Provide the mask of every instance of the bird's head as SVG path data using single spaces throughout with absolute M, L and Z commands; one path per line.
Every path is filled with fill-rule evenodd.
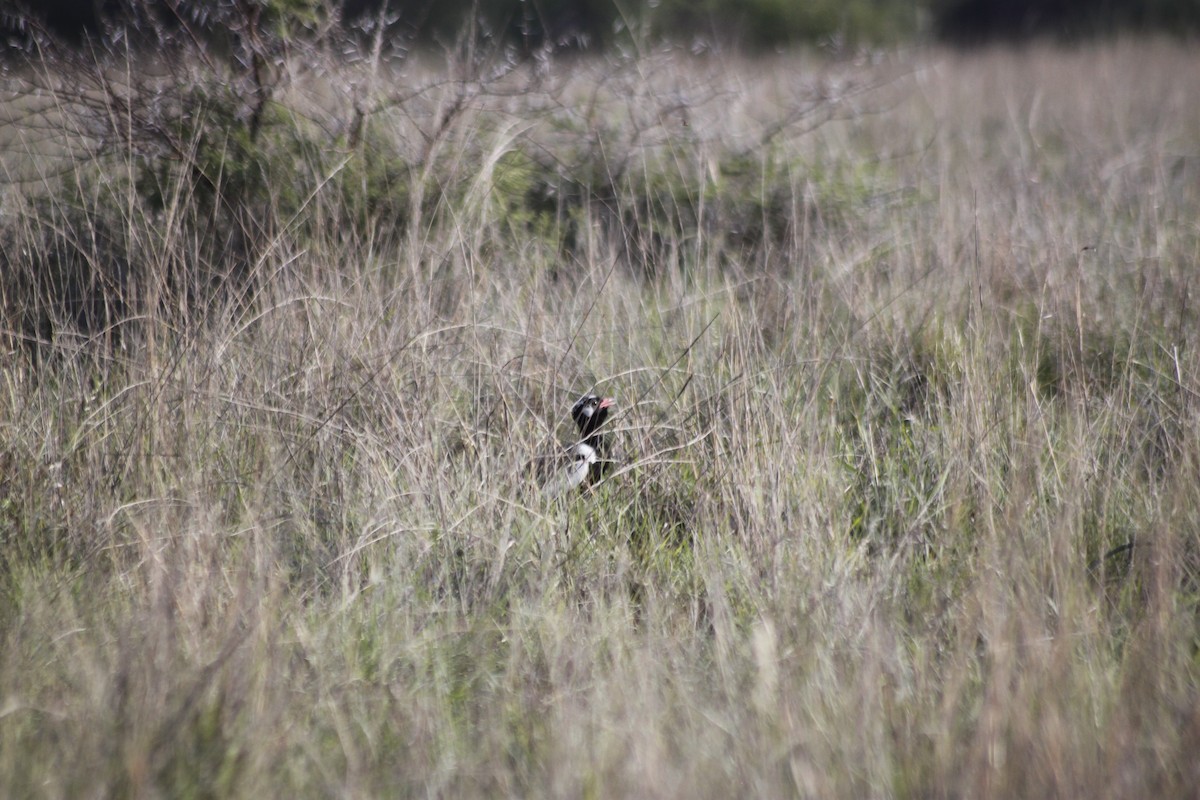
M 571 410 L 572 417 L 579 428 L 582 438 L 586 440 L 594 434 L 606 420 L 610 409 L 614 404 L 613 398 L 603 398 L 595 394 L 586 394 L 575 403 Z

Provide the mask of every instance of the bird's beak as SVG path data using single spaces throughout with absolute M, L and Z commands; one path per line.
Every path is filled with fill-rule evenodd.
M 603 398 L 598 405 L 598 409 L 609 408 L 615 404 L 615 398 Z

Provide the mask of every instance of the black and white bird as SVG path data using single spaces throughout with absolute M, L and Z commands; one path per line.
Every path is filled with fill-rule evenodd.
M 571 415 L 579 430 L 580 438 L 568 447 L 556 458 L 543 459 L 539 461 L 539 470 L 544 493 L 550 497 L 557 497 L 569 492 L 589 486 L 601 479 L 610 470 L 614 463 L 610 451 L 607 435 L 601 430 L 614 403 L 613 399 L 589 393 L 580 398 L 571 408 Z

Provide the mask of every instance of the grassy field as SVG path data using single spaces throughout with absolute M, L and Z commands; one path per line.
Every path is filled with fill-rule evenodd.
M 1190 287 L 1200 261 L 1200 56 L 1179 44 L 1131 41 L 1065 49 L 908 52 L 855 60 L 795 54 L 752 60 L 667 50 L 521 66 L 489 75 L 460 60 L 349 64 L 287 76 L 263 116 L 272 146 L 181 132 L 168 156 L 101 133 L 133 129 L 134 112 L 86 84 L 7 74 L 0 197 L 4 366 L 0 386 L 0 784 L 6 797 L 1185 797 L 1200 784 L 1200 329 Z M 570 435 L 569 404 L 588 389 L 615 395 L 622 470 L 587 494 L 549 502 L 530 486 L 522 464 Z

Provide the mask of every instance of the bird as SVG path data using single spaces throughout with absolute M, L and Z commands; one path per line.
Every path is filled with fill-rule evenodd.
M 585 488 L 599 481 L 613 466 L 607 435 L 601 429 L 615 403 L 614 398 L 588 393 L 579 398 L 571 408 L 571 415 L 579 430 L 579 440 L 564 448 L 556 457 L 546 457 L 538 460 L 538 472 L 543 491 L 549 497 L 554 498 L 575 490 Z

